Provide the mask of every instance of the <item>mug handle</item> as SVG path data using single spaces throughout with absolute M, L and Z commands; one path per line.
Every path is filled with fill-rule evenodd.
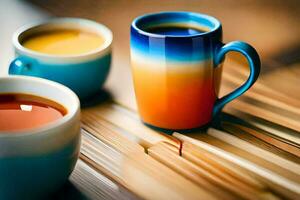
M 215 59 L 215 66 L 217 66 L 223 61 L 225 56 L 227 52 L 233 51 L 238 52 L 244 55 L 247 59 L 250 69 L 250 74 L 246 82 L 238 88 L 232 92 L 226 95 L 221 98 L 216 100 L 213 111 L 213 117 L 217 116 L 225 105 L 234 99 L 238 97 L 248 90 L 255 82 L 259 76 L 261 64 L 259 56 L 255 49 L 253 47 L 246 43 L 241 41 L 234 41 L 224 45 L 217 51 Z
M 34 65 L 36 65 L 36 61 L 32 59 L 28 59 L 30 58 L 20 56 L 20 57 L 15 58 L 10 64 L 8 72 L 11 75 L 28 75 L 33 76 L 37 75 L 37 72 L 34 72 L 37 70 L 34 70 Z

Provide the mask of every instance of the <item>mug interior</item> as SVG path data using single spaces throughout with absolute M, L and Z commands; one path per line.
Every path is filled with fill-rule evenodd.
M 156 35 L 161 36 L 167 36 L 171 37 L 174 36 L 178 37 L 178 35 L 161 34 L 153 33 L 147 30 L 152 28 L 172 25 L 183 26 L 189 28 L 194 28 L 204 30 L 203 33 L 199 33 L 191 34 L 188 36 L 202 35 L 214 31 L 220 27 L 220 22 L 216 18 L 206 15 L 198 13 L 188 12 L 162 12 L 158 13 L 154 13 L 141 16 L 135 19 L 132 24 L 133 27 L 144 34 L 154 36 Z M 187 37 L 187 35 L 184 36 Z
M 77 96 L 71 90 L 60 84 L 54 82 L 39 78 L 20 76 L 11 76 L 9 77 L 4 77 L 0 78 L 0 94 L 14 93 L 36 95 L 54 101 L 60 104 L 67 110 L 67 114 L 61 118 L 52 122 L 46 124 L 40 127 L 22 131 L 23 130 L 17 131 L 12 132 L 24 132 L 24 134 L 29 133 L 38 132 L 47 129 L 53 128 L 54 126 L 58 126 L 63 123 L 74 117 L 79 109 L 80 104 Z M 11 136 L 11 133 L 8 134 L 0 131 L 0 137 L 7 135 L 7 136 Z

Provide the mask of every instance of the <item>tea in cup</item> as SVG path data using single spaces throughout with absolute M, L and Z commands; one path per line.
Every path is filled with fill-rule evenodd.
M 67 110 L 61 105 L 49 99 L 34 95 L 23 93 L 0 93 L 0 131 L 6 131 L 10 133 L 22 133 L 17 131 L 29 130 L 33 128 L 37 128 L 49 123 L 57 120 L 61 118 L 67 114 Z
M 39 78 L 20 76 L 0 77 L 0 189 L 0 199 L 8 199 L 12 200 L 27 199 L 43 199 L 57 190 L 64 184 L 73 170 L 79 155 L 80 145 L 80 105 L 78 97 L 68 88 L 55 82 Z

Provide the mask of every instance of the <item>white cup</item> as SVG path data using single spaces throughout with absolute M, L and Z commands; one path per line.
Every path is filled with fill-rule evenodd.
M 40 198 L 53 192 L 60 188 L 65 182 L 73 170 L 79 155 L 80 145 L 80 105 L 79 100 L 75 93 L 66 87 L 58 83 L 51 81 L 39 78 L 20 76 L 0 77 L 0 93 L 24 93 L 42 97 L 52 100 L 60 104 L 66 108 L 67 114 L 61 118 L 37 128 L 33 128 L 29 130 L 9 132 L 4 132 L 0 129 L 0 199 L 31 199 Z

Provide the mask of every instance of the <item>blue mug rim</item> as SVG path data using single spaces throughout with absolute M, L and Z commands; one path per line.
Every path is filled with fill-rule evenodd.
M 190 38 L 208 35 L 220 29 L 222 25 L 221 24 L 219 20 L 214 17 L 211 16 L 206 14 L 199 13 L 187 11 L 166 11 L 162 12 L 158 12 L 142 15 L 134 19 L 131 25 L 131 27 L 135 30 L 140 34 L 145 35 L 150 37 L 163 38 Z M 197 18 L 206 20 L 212 23 L 213 24 L 213 28 L 212 28 L 208 31 L 206 31 L 202 33 L 193 34 L 189 35 L 178 35 L 160 34 L 148 32 L 138 27 L 138 23 L 142 20 L 148 18 L 161 15 L 169 15 L 167 14 L 180 15 L 185 15 L 188 17 L 192 16 Z

